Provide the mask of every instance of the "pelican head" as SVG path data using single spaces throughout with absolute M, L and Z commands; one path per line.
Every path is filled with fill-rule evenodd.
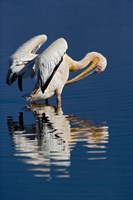
M 86 67 L 86 69 L 81 73 L 77 76 L 70 80 L 68 80 L 66 84 L 70 84 L 80 80 L 92 74 L 97 73 L 103 72 L 106 68 L 107 64 L 107 61 L 105 57 L 101 54 L 97 52 L 91 52 L 87 54 L 86 55 L 82 60 L 81 60 L 77 62 L 76 60 L 75 65 L 75 67 L 74 65 L 71 69 L 70 67 L 70 71 L 77 71 L 82 69 Z M 88 65 L 90 62 L 91 64 L 88 67 Z
M 99 73 L 99 72 L 103 72 L 106 68 L 107 64 L 107 60 L 106 59 L 102 54 L 95 52 L 91 52 L 92 56 L 94 53 L 95 57 L 91 60 L 95 61 L 93 60 L 96 58 L 99 60 L 97 62 L 95 71 Z

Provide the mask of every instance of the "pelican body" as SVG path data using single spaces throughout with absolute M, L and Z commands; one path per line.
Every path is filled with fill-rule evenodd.
M 105 70 L 107 63 L 107 61 L 105 57 L 99 53 L 95 52 L 91 52 L 87 54 L 82 60 L 78 61 L 73 60 L 71 57 L 66 54 L 68 47 L 66 40 L 62 38 L 58 39 L 54 42 L 45 50 L 39 55 L 36 53 L 39 48 L 47 39 L 47 35 L 39 35 L 32 38 L 17 49 L 17 50 L 11 57 L 11 64 L 8 71 L 7 76 L 6 82 L 9 86 L 18 78 L 18 85 L 20 90 L 22 90 L 22 78 L 30 77 L 36 79 L 36 83 L 34 88 L 26 99 L 32 102 L 35 102 L 39 100 L 46 100 L 55 95 L 57 99 L 57 106 L 60 107 L 61 105 L 61 95 L 63 88 L 66 84 L 70 84 L 80 80 L 92 74 L 97 72 L 101 72 Z M 74 72 L 86 68 L 81 74 L 70 80 L 68 80 L 69 76 L 69 72 L 72 71 Z M 91 63 L 90 67 L 88 65 Z

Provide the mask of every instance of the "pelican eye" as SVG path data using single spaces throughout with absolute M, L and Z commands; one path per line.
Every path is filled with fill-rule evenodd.
M 102 67 L 98 65 L 96 67 L 96 72 L 99 72 L 97 73 L 102 72 Z

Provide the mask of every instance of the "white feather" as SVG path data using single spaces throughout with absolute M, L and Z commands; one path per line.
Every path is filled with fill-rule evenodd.
M 59 38 L 48 47 L 43 53 L 39 55 L 37 59 L 36 66 L 37 67 L 39 72 L 39 76 L 38 77 L 41 82 L 42 85 L 44 85 L 55 69 L 57 65 L 59 65 L 64 54 L 65 54 L 68 47 L 67 43 L 64 38 Z
M 37 36 L 32 38 L 20 46 L 17 50 L 10 58 L 11 66 L 10 64 L 9 70 L 7 76 L 7 82 L 8 84 L 12 84 L 13 81 L 16 80 L 16 79 L 18 75 L 23 75 L 27 70 L 29 75 L 30 74 L 29 71 L 31 70 L 33 74 L 33 66 L 32 68 L 29 64 L 30 67 L 28 69 L 28 65 L 26 69 L 24 69 L 26 65 L 27 65 L 38 56 L 36 53 L 36 52 L 40 47 L 47 39 L 47 36 L 45 35 L 39 35 Z

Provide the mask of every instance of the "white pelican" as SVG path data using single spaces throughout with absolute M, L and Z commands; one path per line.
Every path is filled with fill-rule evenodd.
M 18 78 L 18 85 L 20 90 L 22 90 L 22 77 L 26 78 L 31 76 L 37 80 L 35 87 L 26 99 L 32 102 L 36 102 L 37 100 L 48 99 L 52 96 L 56 94 L 58 108 L 61 106 L 61 94 L 64 86 L 82 79 L 87 76 L 96 72 L 101 72 L 105 70 L 107 63 L 107 61 L 105 57 L 99 53 L 95 52 L 91 52 L 86 54 L 86 55 L 82 60 L 78 61 L 73 60 L 73 59 L 65 53 L 68 47 L 66 40 L 62 38 L 58 39 L 54 42 L 44 51 L 39 55 L 35 53 L 40 47 L 47 39 L 47 36 L 43 34 L 32 38 L 19 47 L 15 53 L 11 57 L 11 64 L 7 76 L 6 82 L 9 86 Z M 87 68 L 82 73 L 71 80 L 68 80 L 69 75 L 69 71 L 77 71 L 83 69 L 91 63 L 91 65 Z

